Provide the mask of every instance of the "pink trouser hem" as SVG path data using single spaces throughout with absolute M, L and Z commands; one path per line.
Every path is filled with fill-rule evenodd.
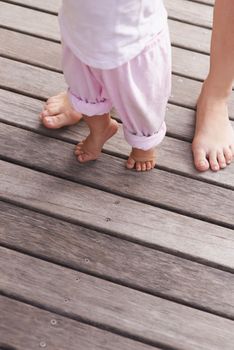
M 73 108 L 78 112 L 84 115 L 89 116 L 102 115 L 110 112 L 112 106 L 110 102 L 108 100 L 104 99 L 100 101 L 91 103 L 80 99 L 76 96 L 68 89 L 68 95 L 69 99 L 72 104 Z
M 166 125 L 164 121 L 159 131 L 153 135 L 149 136 L 140 136 L 131 134 L 126 128 L 123 128 L 125 138 L 128 143 L 134 148 L 145 150 L 145 151 L 157 146 L 157 145 L 161 143 L 165 136 L 166 132 Z

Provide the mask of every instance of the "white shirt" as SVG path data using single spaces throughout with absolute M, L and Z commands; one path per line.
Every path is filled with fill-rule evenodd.
M 151 39 L 165 27 L 167 19 L 167 14 L 162 0 L 64 0 L 59 14 L 59 19 L 62 39 L 79 59 L 91 67 L 105 69 L 112 69 L 125 63 L 140 53 Z

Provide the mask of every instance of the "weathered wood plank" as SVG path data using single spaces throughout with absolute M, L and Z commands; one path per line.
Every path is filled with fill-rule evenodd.
M 60 44 L 39 38 L 5 29 L 1 29 L 0 34 L 0 54 L 13 59 L 24 61 L 36 65 L 59 71 L 61 70 L 61 53 Z M 172 61 L 173 65 L 173 72 L 178 74 L 197 79 L 204 80 L 208 72 L 209 66 L 209 57 L 206 55 L 183 49 L 175 47 L 172 47 L 172 53 L 173 57 Z
M 53 312 L 58 312 L 71 317 L 76 317 L 110 329 L 119 331 L 155 345 L 163 344 L 165 346 L 178 348 L 182 350 L 195 350 L 200 349 L 205 350 L 225 348 L 225 350 L 232 350 L 234 345 L 234 322 L 223 318 L 156 297 L 149 295 L 87 275 L 12 251 L 1 247 L 0 261 L 1 289 L 5 294 L 22 298 L 31 303 L 36 303 L 50 309 Z
M 181 22 L 173 20 L 169 20 L 169 25 L 171 37 L 172 44 L 186 49 L 192 50 L 206 54 L 210 54 L 211 29 L 204 28 Z
M 57 18 L 57 16 L 34 10 L 8 3 L 0 2 L 0 22 L 2 26 L 35 35 L 45 38 L 58 41 L 60 40 L 59 29 Z
M 186 1 L 198 2 L 196 3 L 201 3 L 213 6 L 215 2 L 215 0 L 188 0 Z
M 9 89 L 13 89 L 23 93 L 35 96 L 42 99 L 46 99 L 47 97 L 65 89 L 66 87 L 64 80 L 63 75 L 59 73 L 45 70 L 41 68 L 31 66 L 23 63 L 0 57 L 0 66 L 5 67 L 0 72 L 0 86 Z M 172 82 L 173 86 L 172 93 L 170 100 L 171 103 L 190 108 L 195 108 L 197 99 L 201 89 L 202 84 L 200 82 L 189 79 L 176 76 L 172 76 Z M 234 119 L 234 92 L 231 97 L 229 105 L 230 107 L 230 117 Z
M 160 206 L 171 210 L 178 211 L 186 215 L 198 217 L 208 221 L 217 222 L 234 228 L 234 218 L 233 214 L 234 192 L 233 190 L 226 189 L 185 177 L 156 169 L 141 176 L 136 172 L 124 170 L 123 160 L 109 155 L 104 155 L 95 163 L 85 166 L 79 164 L 74 155 L 74 146 L 54 139 L 52 139 L 7 125 L 2 124 L 0 128 L 0 139 L 2 140 L 1 153 L 3 157 L 9 160 L 18 162 L 27 166 L 67 178 L 80 183 L 86 183 L 109 192 L 112 191 L 122 196 L 127 196 L 144 202 L 145 201 L 153 205 Z M 122 187 L 119 186 L 119 179 L 121 178 Z M 219 205 L 222 200 L 222 206 Z M 40 147 L 43 143 L 44 147 Z
M 59 264 L 103 277 L 112 281 L 156 295 L 161 295 L 167 298 L 210 311 L 234 319 L 234 275 L 229 273 L 161 252 L 111 236 L 68 223 L 2 202 L 0 214 L 1 223 L 0 236 L 0 244 L 15 249 L 20 249 L 21 252 L 52 261 Z
M 224 228 L 148 205 L 74 183 L 8 163 L 0 161 L 1 170 L 0 174 L 1 182 L 1 198 L 36 210 L 60 218 L 110 233 L 121 237 L 151 245 L 172 252 L 176 252 L 215 262 L 219 262 L 233 266 L 233 242 L 231 238 L 232 231 Z M 100 207 L 100 197 L 102 202 Z
M 76 143 L 79 139 L 83 139 L 87 133 L 87 129 L 83 123 L 76 126 L 51 131 L 41 126 L 38 120 L 38 116 L 42 106 L 42 102 L 28 97 L 12 93 L 4 90 L 0 90 L 0 101 L 1 113 L 0 120 L 5 121 L 10 124 L 29 129 L 49 136 L 54 137 L 74 143 Z M 213 183 L 233 188 L 233 170 L 234 164 L 230 165 L 228 169 L 215 173 L 209 171 L 201 174 L 194 169 L 190 146 L 189 142 L 180 141 L 172 138 L 166 137 L 160 147 L 158 154 L 158 166 L 168 169 L 169 171 L 174 170 L 198 179 L 204 179 Z M 192 138 L 193 130 L 193 122 L 194 112 L 177 106 L 169 105 L 169 109 L 167 113 L 167 117 L 168 131 L 176 136 Z M 120 130 L 104 147 L 106 151 L 125 156 L 129 154 L 130 148 L 124 140 L 121 125 Z M 179 118 L 180 123 L 176 123 Z
M 60 44 L 28 35 L 13 31 L 5 29 L 0 29 L 0 54 L 15 60 L 20 60 L 29 63 L 55 70 L 61 71 L 61 51 Z
M 172 69 L 174 74 L 176 74 L 184 76 L 189 78 L 196 79 L 203 81 L 206 78 L 209 71 L 209 56 L 207 55 L 188 50 L 182 49 L 183 48 L 172 47 Z
M 0 86 L 15 90 L 20 91 L 27 94 L 36 96 L 44 100 L 47 96 L 55 94 L 67 88 L 63 78 L 63 75 L 59 73 L 46 70 L 36 67 L 31 66 L 20 62 L 16 62 L 12 60 L 3 58 L 0 57 L 0 66 L 5 68 L 0 70 Z
M 7 345 L 19 350 L 46 348 L 53 350 L 77 350 L 77 345 L 80 349 L 91 350 L 115 350 L 119 349 L 138 350 L 149 350 L 153 349 L 152 347 L 117 335 L 64 317 L 11 299 L 6 297 L 0 296 L 0 332 L 1 336 L 0 343 L 0 348 L 8 349 Z
M 0 5 L 0 22 L 3 26 L 41 37 L 58 41 L 60 40 L 57 18 L 56 16 L 7 3 L 1 2 Z M 210 49 L 210 44 L 211 30 L 172 20 L 169 20 L 169 24 L 171 32 L 172 43 L 181 47 L 205 53 L 209 53 Z
M 17 4 L 30 7 L 30 8 L 37 9 L 45 11 L 49 11 L 53 13 L 57 13 L 62 2 L 62 0 L 51 0 L 43 1 L 43 2 L 40 0 L 12 0 L 14 1 L 8 0 L 8 2 L 15 4 Z
M 212 26 L 213 9 L 211 6 L 207 6 L 203 4 L 189 1 L 187 0 L 164 0 L 165 5 L 168 11 L 168 13 L 169 17 L 174 19 L 176 20 L 183 21 L 200 26 L 205 26 L 209 28 L 213 27 Z

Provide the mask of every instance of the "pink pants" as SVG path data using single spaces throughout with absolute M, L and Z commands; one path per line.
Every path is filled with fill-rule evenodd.
M 124 135 L 127 141 L 132 147 L 147 150 L 155 146 L 161 142 L 165 135 L 166 131 L 166 126 L 164 121 L 167 102 L 170 94 L 171 86 L 171 51 L 168 27 L 161 31 L 152 41 L 148 43 L 143 51 L 133 59 L 126 63 L 114 69 L 107 70 L 97 69 L 86 65 L 79 60 L 63 42 L 63 58 L 62 62 L 65 79 L 69 87 L 68 94 L 71 102 L 74 108 L 81 113 L 87 116 L 102 115 L 109 112 L 114 106 L 123 124 Z

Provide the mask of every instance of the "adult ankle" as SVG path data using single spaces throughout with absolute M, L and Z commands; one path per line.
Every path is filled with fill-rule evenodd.
M 201 94 L 205 96 L 207 98 L 215 98 L 219 100 L 228 101 L 229 97 L 231 96 L 232 90 L 232 85 L 228 85 L 223 83 L 222 81 L 218 81 L 218 79 L 213 78 L 212 75 L 208 75 L 208 76 L 204 82 L 203 85 Z

